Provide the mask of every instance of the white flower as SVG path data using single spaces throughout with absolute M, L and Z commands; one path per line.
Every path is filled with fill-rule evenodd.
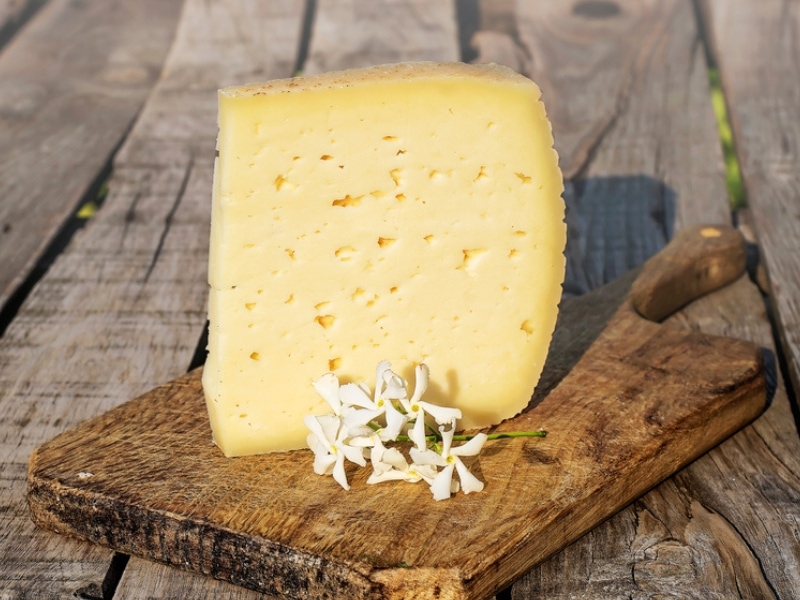
M 376 384 L 372 400 L 369 396 L 369 387 L 347 383 L 339 389 L 338 396 L 343 405 L 358 407 L 349 412 L 345 411 L 344 419 L 346 426 L 354 432 L 359 431 L 358 435 L 364 435 L 363 427 L 382 416 L 386 420 L 386 425 L 378 431 L 382 441 L 395 441 L 410 418 L 396 408 L 393 401 L 402 399 L 406 397 L 406 382 L 398 375 L 391 371 L 389 361 L 381 361 L 376 370 Z
M 453 471 L 457 472 L 464 494 L 483 490 L 484 484 L 471 473 L 461 459 L 460 456 L 474 456 L 478 454 L 487 438 L 486 434 L 480 433 L 461 446 L 452 447 L 452 442 L 455 429 L 455 421 L 453 421 L 450 428 L 439 427 L 442 437 L 442 447 L 441 454 L 429 449 L 422 450 L 412 447 L 410 455 L 416 465 L 429 465 L 443 468 L 436 476 L 431 483 L 431 488 L 435 501 L 449 498 L 452 493 L 458 491 L 458 483 L 453 481 Z
M 365 467 L 367 456 L 374 468 L 366 483 L 401 480 L 411 482 L 426 481 L 430 486 L 435 500 L 447 499 L 461 488 L 466 493 L 481 491 L 485 485 L 470 473 L 460 457 L 477 455 L 488 436 L 482 432 L 461 446 L 452 446 L 457 419 L 462 417 L 460 409 L 437 406 L 421 399 L 429 384 L 429 369 L 424 363 L 415 368 L 415 390 L 409 399 L 407 381 L 392 371 L 389 361 L 382 361 L 377 365 L 375 387 L 372 391 L 365 383 L 340 385 L 337 375 L 330 372 L 312 383 L 314 388 L 331 407 L 332 414 L 305 417 L 304 421 L 310 432 L 307 438 L 308 447 L 314 452 L 314 471 L 318 474 L 330 474 L 346 490 L 350 489 L 344 464 L 348 460 Z M 384 446 L 384 442 L 396 441 L 410 422 L 414 424 L 408 432 L 408 438 L 416 445 L 410 449 L 412 464 L 397 448 Z M 430 416 L 440 427 L 441 453 L 427 448 L 426 420 Z M 458 474 L 458 482 L 453 477 L 454 471 Z
M 414 427 L 407 433 L 418 449 L 423 451 L 426 447 L 425 414 L 431 415 L 439 425 L 448 424 L 463 416 L 459 409 L 439 406 L 420 400 L 427 388 L 429 380 L 429 370 L 426 364 L 422 363 L 415 368 L 415 387 L 411 399 L 401 399 L 402 404 L 406 411 L 409 419 L 414 421 Z
M 387 448 L 383 454 L 379 463 L 372 462 L 374 469 L 367 481 L 368 485 L 388 481 L 395 481 L 400 480 L 410 482 L 417 482 L 423 480 L 432 482 L 437 473 L 436 468 L 429 465 L 423 465 L 409 464 L 401 452 L 395 448 Z
M 335 415 L 327 415 L 317 416 L 309 415 L 303 421 L 311 433 L 306 437 L 308 445 L 315 455 L 314 470 L 316 474 L 332 474 L 335 480 L 346 490 L 350 489 L 346 476 L 344 464 L 345 459 L 365 467 L 366 463 L 361 448 L 347 444 L 347 430 L 342 424 L 341 418 Z
M 342 402 L 340 396 L 340 387 L 338 377 L 333 373 L 328 373 L 311 383 L 317 392 L 332 408 L 334 415 L 341 416 L 342 412 Z
M 383 444 L 378 432 L 370 430 L 368 434 L 363 435 L 349 439 L 349 444 L 363 449 L 364 452 L 369 454 L 369 459 L 372 463 L 374 469 L 379 469 L 379 465 L 385 464 L 382 462 L 384 454 L 388 449 Z M 388 464 L 385 468 L 389 468 Z

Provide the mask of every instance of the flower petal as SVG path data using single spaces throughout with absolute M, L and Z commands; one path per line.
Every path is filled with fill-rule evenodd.
M 414 446 L 409 452 L 411 458 L 414 463 L 418 465 L 447 466 L 448 464 L 447 460 L 439 454 L 430 449 L 420 450 Z
M 383 409 L 350 409 L 342 417 L 343 424 L 347 428 L 351 435 L 362 435 L 362 431 L 368 423 L 379 417 L 383 413 Z
M 417 418 L 412 429 L 408 433 L 409 437 L 414 443 L 419 450 L 424 450 L 427 445 L 425 426 L 425 414 L 420 414 Z
M 344 454 L 339 453 L 336 459 L 332 472 L 334 480 L 338 482 L 345 490 L 351 489 L 347 480 L 344 465 Z
M 434 480 L 438 473 L 436 467 L 429 465 L 421 465 L 414 463 L 408 467 L 408 471 L 416 476 L 420 477 L 430 484 Z
M 339 393 L 339 381 L 337 376 L 333 373 L 328 373 L 313 382 L 313 386 L 317 392 L 331 407 L 335 414 L 339 414 L 341 407 L 341 403 Z
M 337 445 L 337 450 L 348 460 L 361 466 L 366 466 L 366 461 L 361 447 L 351 446 L 345 443 L 341 443 Z
M 324 475 L 331 474 L 334 464 L 336 461 L 336 455 L 329 453 L 320 453 L 316 454 L 313 466 L 314 472 L 319 475 Z
M 374 401 L 376 404 L 383 393 L 384 383 L 383 374 L 391 368 L 391 364 L 388 360 L 383 360 L 378 363 L 376 369 L 375 380 Z
M 416 474 L 396 469 L 389 469 L 381 472 L 373 472 L 367 480 L 367 484 L 374 484 L 389 481 L 400 481 L 416 482 L 422 479 Z
M 433 494 L 434 500 L 442 500 L 450 498 L 451 494 L 451 487 L 454 465 L 450 464 L 441 471 L 436 476 L 430 486 L 431 490 Z
M 478 454 L 481 450 L 488 437 L 485 433 L 478 433 L 471 439 L 464 444 L 450 449 L 450 454 L 457 456 L 473 456 Z
M 453 421 L 450 428 L 448 429 L 443 426 L 440 426 L 439 429 L 442 439 L 442 448 L 441 455 L 445 458 L 449 456 L 452 443 L 455 431 L 456 422 Z
M 455 464 L 463 492 L 466 494 L 473 492 L 478 492 L 482 491 L 484 487 L 484 483 L 479 480 L 476 476 L 471 473 L 461 460 L 457 460 Z
M 309 415 L 304 418 L 304 423 L 311 432 L 326 449 L 330 449 L 331 444 L 336 440 L 340 423 L 339 418 L 332 415 L 315 416 Z M 325 417 L 332 417 L 333 421 L 329 418 Z
M 406 424 L 408 420 L 408 417 L 400 412 L 392 405 L 390 401 L 386 401 L 385 406 L 386 410 L 385 414 L 386 424 L 381 433 L 381 439 L 384 441 L 395 441 L 399 435 L 402 429 Z
M 411 399 L 412 404 L 420 400 L 427 388 L 429 381 L 429 369 L 427 365 L 423 363 L 420 364 L 415 367 L 415 387 Z
M 383 397 L 390 400 L 395 399 L 403 399 L 407 397 L 407 383 L 403 378 L 392 371 L 388 370 L 383 373 L 384 390 L 383 388 Z
M 456 420 L 462 418 L 462 413 L 460 409 L 456 408 L 438 406 L 424 401 L 419 401 L 418 404 L 423 411 L 431 415 L 436 420 L 437 424 L 443 425 L 451 423 Z
M 402 453 L 396 448 L 384 448 L 384 452 L 381 458 L 381 462 L 400 470 L 407 470 L 409 466 L 408 463 Z
M 339 397 L 342 403 L 345 405 L 357 406 L 361 408 L 372 409 L 376 409 L 376 404 L 362 388 L 357 385 L 352 383 L 348 383 L 341 386 L 339 390 Z

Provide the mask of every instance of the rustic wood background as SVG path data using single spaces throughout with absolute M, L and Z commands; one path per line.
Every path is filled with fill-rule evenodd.
M 670 324 L 753 340 L 771 351 L 771 406 L 760 419 L 522 578 L 499 598 L 795 598 L 800 585 L 800 449 L 795 392 L 800 384 L 800 201 L 800 148 L 799 3 L 782 0 L 516 0 L 159 0 L 89 2 L 85 0 L 0 0 L 0 389 L 0 598 L 256 598 L 259 594 L 50 534 L 32 526 L 25 506 L 25 477 L 30 451 L 58 433 L 185 372 L 195 360 L 205 321 L 207 232 L 216 111 L 214 91 L 222 85 L 360 65 L 411 59 L 501 61 L 531 76 L 542 86 L 567 180 L 570 231 L 566 293 L 574 297 L 622 275 L 658 250 L 678 230 L 696 222 L 736 223 L 752 237 L 761 268 L 760 288 L 747 277 L 671 317 Z M 706 69 L 718 65 L 731 119 L 748 200 L 747 210 L 731 215 Z M 74 218 L 78 206 L 95 198 L 105 182 L 109 191 L 96 215 L 87 222 Z

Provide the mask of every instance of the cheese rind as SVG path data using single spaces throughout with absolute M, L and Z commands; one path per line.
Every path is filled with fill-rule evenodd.
M 420 63 L 385 66 L 225 89 L 219 92 L 219 135 L 213 194 L 210 261 L 209 348 L 203 382 L 215 442 L 230 456 L 305 447 L 304 415 L 328 413 L 328 406 L 315 393 L 310 382 L 331 370 L 343 381 L 372 381 L 377 363 L 384 359 L 411 382 L 415 363 L 427 362 L 432 376 L 425 400 L 463 409 L 463 428 L 490 426 L 524 409 L 538 380 L 554 328 L 564 272 L 565 229 L 562 179 L 539 89 L 530 80 L 499 66 Z

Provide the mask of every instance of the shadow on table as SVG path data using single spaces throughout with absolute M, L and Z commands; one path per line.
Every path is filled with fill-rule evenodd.
M 564 195 L 567 211 L 568 238 L 566 251 L 567 269 L 564 285 L 564 296 L 568 298 L 585 294 L 617 279 L 640 265 L 663 248 L 673 236 L 676 210 L 676 193 L 663 182 L 645 175 L 598 177 L 566 181 Z
M 591 178 L 566 182 L 564 195 L 567 208 L 567 269 L 558 321 L 542 376 L 528 408 L 535 406 L 565 377 L 599 335 L 626 297 L 643 263 L 662 249 L 673 238 L 676 212 L 676 194 L 669 186 L 649 176 L 640 175 Z M 767 386 L 767 407 L 771 402 L 776 392 L 778 367 L 774 353 L 768 349 L 762 348 Z M 752 252 L 748 252 L 748 272 L 754 272 Z

